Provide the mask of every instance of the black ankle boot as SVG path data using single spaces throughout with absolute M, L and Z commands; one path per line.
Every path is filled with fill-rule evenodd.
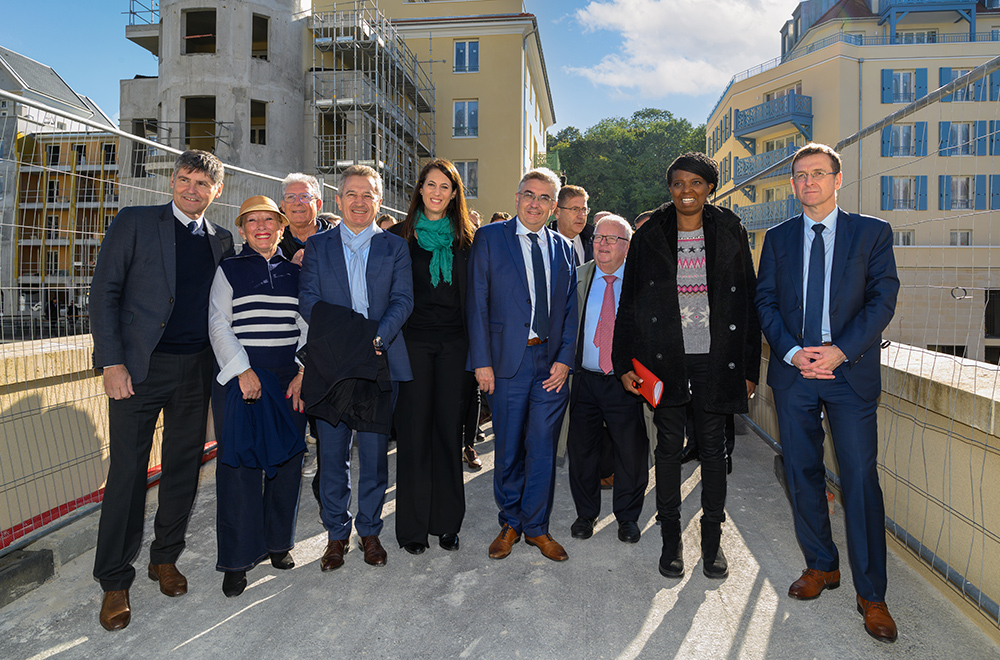
M 222 587 L 223 592 L 226 597 L 236 597 L 243 593 L 247 585 L 246 575 L 246 571 L 238 571 L 230 572 L 226 571 L 224 577 Z
M 683 576 L 684 568 L 682 555 L 683 549 L 681 534 L 680 521 L 665 521 L 661 522 L 663 546 L 659 564 L 659 571 L 664 577 L 673 578 L 679 578 Z
M 721 523 L 701 520 L 701 541 L 703 565 L 703 572 L 706 577 L 714 579 L 722 579 L 728 577 L 728 562 L 720 545 L 721 539 Z

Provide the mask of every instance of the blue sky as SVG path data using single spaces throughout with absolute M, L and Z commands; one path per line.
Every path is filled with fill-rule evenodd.
M 796 5 L 795 0 L 525 0 L 526 10 L 537 17 L 558 120 L 553 132 L 572 125 L 582 130 L 607 117 L 629 116 L 638 109 L 652 107 L 669 111 L 698 125 L 704 122 L 732 74 L 780 55 L 779 30 Z M 157 73 L 156 58 L 124 38 L 129 0 L 48 0 L 44 2 L 19 1 L 15 20 L 0 21 L 0 45 L 52 66 L 76 91 L 91 97 L 112 117 L 118 112 L 119 80 Z

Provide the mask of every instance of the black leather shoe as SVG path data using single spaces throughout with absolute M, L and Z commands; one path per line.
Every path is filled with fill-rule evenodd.
M 450 551 L 454 551 L 458 550 L 460 545 L 458 534 L 442 534 L 439 538 L 439 544 L 441 548 Z
M 420 555 L 425 551 L 426 547 L 424 544 L 414 542 L 412 543 L 407 543 L 402 545 L 403 549 L 410 554 L 415 555 Z
M 271 565 L 275 568 L 281 570 L 286 570 L 294 568 L 295 564 L 293 559 L 289 552 L 281 553 L 269 553 Z
M 588 539 L 593 535 L 594 527 L 596 523 L 596 519 L 578 517 L 571 527 L 571 535 L 573 538 L 584 539 Z
M 635 521 L 620 521 L 619 524 L 618 537 L 621 542 L 630 543 L 636 543 L 640 540 L 641 534 L 639 527 Z
M 234 572 L 225 572 L 222 587 L 223 592 L 225 596 L 230 598 L 238 596 L 243 593 L 247 585 L 246 571 L 236 571 Z

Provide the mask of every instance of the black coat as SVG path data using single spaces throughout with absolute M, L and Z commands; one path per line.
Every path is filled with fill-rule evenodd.
M 660 407 L 686 404 L 690 398 L 684 358 L 684 346 L 677 290 L 677 213 L 671 202 L 659 208 L 634 235 L 627 256 L 614 335 L 613 360 L 615 373 L 624 374 L 633 369 L 631 361 L 634 357 L 664 382 Z M 711 346 L 709 356 L 709 409 L 718 413 L 747 413 L 746 381 L 758 382 L 761 351 L 761 334 L 754 303 L 756 281 L 746 233 L 737 216 L 727 209 L 705 204 L 703 215 L 705 240 Z

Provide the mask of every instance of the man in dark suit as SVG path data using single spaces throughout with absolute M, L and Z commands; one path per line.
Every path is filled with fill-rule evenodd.
M 203 151 L 187 151 L 177 158 L 170 183 L 174 201 L 161 206 L 122 208 L 104 237 L 92 282 L 89 307 L 94 347 L 94 367 L 102 371 L 105 391 L 109 398 L 109 467 L 99 527 L 94 573 L 105 592 L 99 621 L 107 630 L 123 629 L 130 621 L 129 589 L 136 573 L 131 564 L 139 552 L 143 528 L 148 463 L 155 428 L 161 409 L 164 415 L 159 500 L 147 573 L 169 597 L 187 593 L 187 581 L 174 565 L 183 548 L 187 521 L 194 500 L 205 439 L 214 360 L 208 337 L 209 293 L 218 262 L 234 253 L 231 233 L 204 220 L 204 211 L 222 192 L 223 165 L 215 156 Z
M 584 188 L 574 185 L 567 185 L 560 189 L 556 207 L 553 212 L 554 220 L 549 224 L 549 228 L 557 231 L 563 236 L 569 240 L 573 248 L 576 266 L 578 267 L 594 258 L 593 247 L 594 226 L 587 223 L 589 195 Z
M 580 321 L 574 374 L 570 396 L 569 431 L 567 444 L 570 486 L 578 516 L 571 528 L 572 537 L 583 539 L 591 538 L 600 509 L 600 464 L 606 424 L 612 447 L 614 463 L 613 510 L 619 526 L 618 537 L 622 542 L 635 543 L 640 539 L 639 517 L 648 480 L 648 442 L 643 421 L 642 400 L 626 392 L 613 370 L 611 356 L 616 316 L 625 261 L 632 234 L 630 224 L 618 215 L 607 215 L 596 224 L 594 236 L 594 259 L 578 268 L 578 308 Z
M 378 322 L 377 334 L 372 341 L 375 354 L 386 353 L 395 403 L 398 382 L 412 380 L 412 374 L 406 345 L 400 330 L 413 309 L 413 290 L 410 255 L 406 240 L 377 228 L 374 223 L 382 201 L 383 183 L 379 174 L 369 166 L 355 165 L 343 171 L 336 200 L 343 217 L 342 223 L 334 229 L 313 235 L 309 240 L 300 277 L 299 305 L 301 314 L 308 323 L 315 304 L 320 301 L 352 309 L 369 320 Z M 342 566 L 352 530 L 352 517 L 348 509 L 351 497 L 350 462 L 353 430 L 345 420 L 335 426 L 319 418 L 320 488 L 323 521 L 328 533 L 328 543 L 320 563 L 322 571 L 332 571 Z M 375 566 L 386 565 L 387 555 L 379 539 L 383 524 L 381 514 L 388 479 L 387 434 L 356 431 L 360 465 L 358 512 L 353 522 L 360 536 L 365 562 Z
M 559 562 L 568 558 L 564 549 L 547 533 L 554 487 L 556 440 L 569 393 L 565 383 L 573 363 L 577 327 L 576 274 L 571 245 L 545 225 L 559 192 L 559 181 L 551 170 L 541 168 L 529 171 L 522 179 L 515 197 L 517 217 L 482 227 L 476 234 L 470 258 L 467 307 L 471 363 L 481 390 L 490 397 L 495 441 L 494 489 L 499 511 L 500 532 L 488 551 L 495 560 L 506 557 L 524 532 L 527 544 L 537 546 L 545 557 Z
M 835 200 L 842 181 L 840 156 L 827 145 L 808 144 L 793 157 L 791 184 L 805 212 L 767 231 L 760 261 L 756 298 L 761 327 L 771 349 L 767 381 L 773 392 L 796 532 L 808 568 L 790 587 L 789 597 L 806 600 L 818 597 L 824 588 L 839 587 L 839 556 L 831 535 L 826 496 L 821 412 L 825 409 L 834 440 L 844 498 L 848 547 L 858 610 L 863 614 L 865 630 L 879 641 L 896 641 L 896 626 L 885 605 L 886 579 L 886 551 L 883 498 L 877 475 L 877 401 L 880 391 L 880 335 L 893 316 L 899 287 L 892 247 L 892 228 L 882 220 L 841 210 Z

